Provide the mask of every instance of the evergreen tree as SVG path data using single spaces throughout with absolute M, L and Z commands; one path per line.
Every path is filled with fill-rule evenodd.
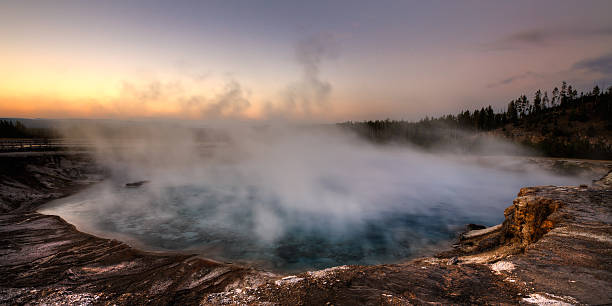
M 507 115 L 508 119 L 511 123 L 516 123 L 518 120 L 518 111 L 514 100 L 512 100 L 508 105 L 507 111 Z
M 523 118 L 528 115 L 530 107 L 529 102 L 529 101 L 525 95 L 522 95 L 517 101 L 517 109 L 521 118 Z
M 542 109 L 546 109 L 548 106 L 550 102 L 549 100 L 547 91 L 545 91 L 544 94 L 544 96 L 542 100 Z
M 565 105 L 567 101 L 567 85 L 566 81 L 563 81 L 560 93 L 560 103 L 561 105 Z
M 577 91 L 573 89 L 571 85 L 569 85 L 567 91 L 567 96 L 568 102 L 570 102 L 576 99 L 577 95 L 578 95 Z
M 556 87 L 555 87 L 552 92 L 552 94 L 551 107 L 555 107 L 559 102 L 559 89 Z
M 533 105 L 534 107 L 534 113 L 538 114 L 539 113 L 540 113 L 542 107 L 541 106 L 542 99 L 541 96 L 541 90 L 539 90 L 535 93 Z

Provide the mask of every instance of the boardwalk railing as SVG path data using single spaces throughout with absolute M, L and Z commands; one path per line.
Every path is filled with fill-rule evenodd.
M 0 140 L 0 152 L 9 152 L 32 151 L 44 151 L 58 149 L 61 147 L 54 140 L 50 139 L 19 139 L 5 138 Z
M 0 152 L 19 152 L 42 151 L 54 151 L 67 149 L 76 150 L 83 150 L 88 146 L 86 142 L 68 141 L 64 139 L 29 138 L 0 138 Z

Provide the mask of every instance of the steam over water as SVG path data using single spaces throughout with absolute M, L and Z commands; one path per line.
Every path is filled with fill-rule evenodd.
M 503 211 L 512 201 L 521 187 L 548 184 L 564 185 L 582 183 L 579 178 L 555 176 L 512 158 L 490 158 L 460 157 L 421 152 L 411 148 L 373 146 L 333 130 L 292 130 L 268 128 L 259 130 L 245 129 L 229 131 L 226 139 L 213 145 L 195 141 L 193 135 L 163 134 L 156 130 L 146 137 L 119 148 L 96 134 L 90 137 L 96 140 L 100 162 L 110 169 L 110 178 L 79 194 L 57 201 L 42 212 L 60 215 L 83 230 L 134 241 L 149 249 L 197 252 L 207 257 L 225 261 L 254 263 L 259 266 L 283 271 L 313 269 L 345 264 L 375 264 L 401 261 L 448 243 L 468 223 L 494 225 L 503 221 Z M 138 188 L 125 188 L 125 183 L 144 179 L 152 181 Z

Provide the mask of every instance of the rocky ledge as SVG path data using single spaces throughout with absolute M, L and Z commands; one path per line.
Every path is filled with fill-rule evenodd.
M 78 231 L 59 217 L 39 214 L 34 209 L 44 202 L 70 193 L 91 181 L 96 169 L 86 157 L 53 154 L 31 158 L 24 156 L 0 157 L 3 172 L 0 176 L 1 205 L 0 224 L 0 298 L 0 304 L 212 304 L 285 305 L 430 304 L 612 304 L 612 202 L 612 173 L 591 185 L 564 187 L 549 186 L 522 188 L 514 202 L 505 212 L 505 221 L 498 226 L 470 231 L 462 235 L 455 247 L 434 257 L 421 258 L 400 264 L 369 266 L 343 266 L 289 276 L 272 274 L 246 267 L 216 262 L 188 254 L 167 254 L 138 251 L 119 241 L 99 238 Z

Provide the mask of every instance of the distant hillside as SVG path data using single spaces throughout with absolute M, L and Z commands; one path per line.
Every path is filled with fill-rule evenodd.
M 495 113 L 491 106 L 470 112 L 464 111 L 456 115 L 448 115 L 437 118 L 426 118 L 416 122 L 385 120 L 340 123 L 339 126 L 349 129 L 370 140 L 379 143 L 409 143 L 426 148 L 458 148 L 464 151 L 475 151 L 485 135 L 502 137 L 527 146 L 546 156 L 603 159 L 612 159 L 612 85 L 604 92 L 597 86 L 589 93 L 579 93 L 564 81 L 560 89 L 555 87 L 549 96 L 547 91 L 538 90 L 531 100 L 525 95 L 509 102 L 506 111 Z
M 566 157 L 589 158 L 612 159 L 612 96 L 609 91 L 605 94 L 594 95 L 590 94 L 570 99 L 558 106 L 544 109 L 540 112 L 534 112 L 512 123 L 507 123 L 491 132 L 492 134 L 506 137 L 514 141 L 534 148 L 548 156 L 557 157 Z

